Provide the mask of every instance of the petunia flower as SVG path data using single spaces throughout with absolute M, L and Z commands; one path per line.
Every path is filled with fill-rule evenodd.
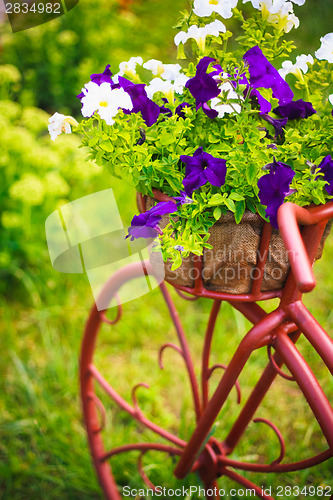
M 209 17 L 214 12 L 218 13 L 222 18 L 226 19 L 232 17 L 232 9 L 236 7 L 238 0 L 194 0 L 194 8 L 193 13 L 199 17 Z
M 263 0 L 261 3 L 261 8 L 263 19 L 269 23 L 274 25 L 279 31 L 283 31 L 286 33 L 290 32 L 293 27 L 298 28 L 299 24 L 299 20 L 293 12 L 293 3 L 283 0 Z
M 236 93 L 233 86 L 231 82 L 226 82 L 219 86 L 220 94 L 219 96 L 211 100 L 211 108 L 217 112 L 219 118 L 223 118 L 224 114 L 241 113 L 241 106 L 239 103 L 235 102 L 230 103 L 230 100 L 235 100 L 239 101 L 244 99 Z M 221 99 L 226 99 L 226 102 L 225 102 Z
M 131 99 L 133 106 L 132 110 L 124 110 L 125 114 L 136 113 L 141 112 L 142 117 L 148 127 L 152 126 L 157 120 L 160 113 L 160 108 L 155 102 L 148 98 L 145 88 L 145 84 L 135 84 L 124 78 L 120 76 L 119 79 L 119 83 L 120 87 L 126 91 L 129 95 Z
M 220 187 L 225 183 L 226 171 L 226 160 L 214 157 L 208 153 L 204 152 L 202 147 L 199 147 L 194 153 L 192 157 L 190 156 L 182 155 L 180 158 L 186 165 L 185 177 L 183 181 L 185 192 L 190 197 L 194 191 L 208 182 L 213 186 Z
M 191 107 L 189 103 L 185 102 L 180 104 L 176 107 L 175 114 L 176 114 L 180 117 L 184 119 L 185 119 L 186 116 L 184 112 L 183 113 L 183 109 L 187 107 Z
M 101 85 L 102 83 L 106 83 L 110 84 L 111 88 L 116 87 L 115 81 L 114 83 L 112 79 L 112 74 L 109 68 L 110 68 L 110 64 L 107 64 L 105 68 L 103 72 L 104 73 L 99 73 L 90 75 L 90 78 L 92 82 L 98 84 L 96 85 Z M 85 96 L 85 92 L 81 92 L 77 97 L 81 100 Z
M 160 78 L 156 78 L 152 79 L 150 83 L 146 88 L 147 95 L 151 99 L 155 93 L 159 92 L 163 93 L 170 103 L 173 103 L 174 99 L 174 93 L 182 94 L 184 87 L 189 79 L 186 75 L 180 73 L 180 76 L 175 79 L 174 83 L 170 82 L 172 81 L 163 80 Z
M 333 106 L 333 94 L 331 94 L 328 99 L 329 99 L 329 101 Z M 332 117 L 333 115 L 333 108 L 332 110 Z
M 118 78 L 119 76 L 123 76 L 125 75 L 133 79 L 137 78 L 136 67 L 137 65 L 141 66 L 143 65 L 143 61 L 142 57 L 132 57 L 128 60 L 130 61 L 121 62 L 119 65 L 119 72 L 115 75 L 114 76 L 114 82 L 118 84 Z
M 221 93 L 217 82 L 211 74 L 207 74 L 207 70 L 210 63 L 215 61 L 214 59 L 209 57 L 203 57 L 197 65 L 196 74 L 193 78 L 189 79 L 186 85 L 190 92 L 196 100 L 196 107 L 197 111 L 201 107 L 208 117 L 214 118 L 218 115 L 217 111 L 211 110 L 206 103 L 211 99 L 218 96 Z
M 67 134 L 71 134 L 71 126 L 78 126 L 78 122 L 74 118 L 70 116 L 66 116 L 57 112 L 53 116 L 49 118 L 48 130 L 53 141 L 63 132 Z
M 277 212 L 279 207 L 283 204 L 285 197 L 296 191 L 290 189 L 290 184 L 295 174 L 295 173 L 289 165 L 281 162 L 277 162 L 274 157 L 273 162 L 267 166 L 269 169 L 269 174 L 263 176 L 258 180 L 259 196 L 261 204 L 266 206 L 266 215 L 269 219 L 270 223 L 276 228 L 278 228 L 277 219 Z
M 130 237 L 132 241 L 137 238 L 143 237 L 144 238 L 155 238 L 159 234 L 161 234 L 161 230 L 158 226 L 162 216 L 163 215 L 175 212 L 177 208 L 176 204 L 171 201 L 167 202 L 160 202 L 149 210 L 139 215 L 134 216 L 131 222 L 131 226 L 128 230 L 128 234 L 126 238 Z
M 243 57 L 249 64 L 250 84 L 254 89 L 263 88 L 272 89 L 273 97 L 279 100 L 280 105 L 290 102 L 293 98 L 293 92 L 287 83 L 279 74 L 279 73 L 263 54 L 261 50 L 258 46 L 254 46 L 245 53 Z
M 299 25 L 299 20 L 293 12 L 293 5 L 290 1 L 282 0 L 250 0 L 254 8 L 258 9 L 262 12 L 262 16 L 264 20 L 271 24 L 274 24 L 278 30 L 288 33 L 293 27 L 297 28 Z M 298 3 L 306 0 L 292 0 L 299 5 L 302 5 L 302 3 Z M 245 3 L 249 0 L 243 0 L 243 3 Z
M 315 53 L 316 58 L 322 60 L 326 60 L 331 63 L 333 63 L 333 33 L 329 33 L 325 35 L 326 36 L 320 38 L 321 44 L 321 46 Z
M 283 135 L 283 129 L 287 123 L 288 122 L 288 118 L 277 119 L 273 118 L 267 114 L 260 114 L 262 118 L 273 126 L 275 130 L 275 137 L 278 137 Z
M 279 71 L 280 76 L 285 79 L 287 75 L 291 73 L 296 76 L 299 80 L 303 80 L 303 74 L 307 73 L 308 69 L 308 64 L 312 65 L 314 62 L 313 57 L 309 54 L 307 55 L 303 54 L 296 57 L 296 61 L 295 64 L 288 60 L 282 63 L 282 67 Z
M 184 44 L 191 38 L 195 40 L 200 50 L 204 52 L 205 48 L 205 44 L 206 38 L 209 35 L 217 37 L 221 33 L 225 33 L 226 29 L 225 25 L 219 20 L 215 20 L 214 22 L 210 23 L 203 27 L 199 27 L 195 25 L 190 26 L 187 32 L 182 31 L 177 34 L 174 39 L 175 44 L 177 47 L 180 43 Z
M 91 81 L 99 85 L 102 83 L 110 83 L 108 84 L 114 85 L 114 83 L 112 80 L 112 74 L 109 68 L 110 68 L 110 64 L 107 64 L 105 68 L 103 72 L 104 73 L 96 74 L 92 74 L 90 77 Z
M 243 0 L 243 3 L 248 3 L 246 2 L 251 1 L 252 4 L 254 8 L 259 9 L 260 9 L 260 5 L 262 2 L 262 0 Z M 290 0 L 294 3 L 299 6 L 300 6 L 304 5 L 305 1 L 306 0 Z M 286 1 L 288 0 L 283 0 Z
M 177 115 L 182 118 L 185 119 L 186 117 L 185 112 L 184 114 L 183 109 L 187 107 L 191 107 L 189 103 L 185 102 L 178 105 L 175 110 L 175 115 Z M 165 116 L 170 117 L 172 116 L 172 112 L 169 107 L 163 105 L 161 106 L 160 107 L 160 113 L 163 113 Z M 168 99 L 164 98 L 162 98 L 162 101 L 166 103 L 168 103 Z
M 321 171 L 324 175 L 324 180 L 328 182 L 329 183 L 325 185 L 325 188 L 328 194 L 332 196 L 333 194 L 333 160 L 330 154 L 323 159 L 319 165 L 320 173 Z
M 143 66 L 146 69 L 150 70 L 153 74 L 166 80 L 174 81 L 178 77 L 180 76 L 181 67 L 180 64 L 164 64 L 160 61 L 155 59 L 151 59 L 144 63 Z
M 186 251 L 185 250 L 184 246 L 180 245 L 176 245 L 173 247 L 176 251 L 182 252 Z
M 316 111 L 310 102 L 303 101 L 302 99 L 298 99 L 300 100 L 290 102 L 286 104 L 279 106 L 274 109 L 274 113 L 279 114 L 277 115 L 291 119 L 306 118 L 316 113 Z
M 163 106 L 160 106 L 160 113 L 164 114 L 166 117 L 170 117 L 172 116 L 172 112 L 169 107 L 166 107 L 165 105 L 161 105 Z M 166 104 L 169 102 L 167 98 L 162 98 L 161 100 Z
M 180 197 L 174 197 L 174 198 L 177 202 L 177 206 L 183 205 L 186 204 L 191 204 L 193 203 L 193 199 L 187 196 L 186 192 L 184 191 L 180 191 Z
M 105 120 L 108 125 L 114 124 L 114 119 L 120 108 L 127 110 L 133 110 L 133 104 L 128 93 L 121 88 L 112 89 L 109 83 L 104 82 L 100 85 L 90 81 L 82 90 L 84 96 L 81 100 L 82 104 L 81 114 L 85 117 L 90 117 L 97 111 L 101 118 Z

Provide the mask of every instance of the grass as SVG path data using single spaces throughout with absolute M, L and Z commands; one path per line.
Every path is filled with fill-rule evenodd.
M 43 300 L 36 298 L 36 290 L 32 295 L 30 308 L 18 302 L 8 303 L 3 299 L 0 305 L 1 347 L 0 372 L 1 376 L 0 407 L 0 499 L 30 500 L 41 494 L 49 499 L 97 499 L 102 497 L 90 460 L 80 407 L 78 377 L 78 357 L 82 332 L 92 299 L 86 276 L 57 275 L 54 271 L 54 279 L 49 280 L 51 287 Z M 176 340 L 167 310 L 158 290 L 124 305 L 123 319 L 114 328 L 103 324 L 94 361 L 102 373 L 127 400 L 131 401 L 131 386 L 141 382 L 149 383 L 150 389 L 138 389 L 138 400 L 145 413 L 155 422 L 186 439 L 191 435 L 194 422 L 187 378 L 178 354 L 169 350 L 164 353 L 164 371 L 158 369 L 157 354 L 160 345 Z M 287 443 L 287 460 L 295 461 L 327 449 L 318 427 L 313 420 L 295 384 L 278 378 L 256 416 L 272 419 L 282 431 Z M 212 362 L 228 363 L 238 343 L 249 327 L 248 323 L 225 302 L 217 323 Z M 249 425 L 244 441 L 236 449 L 233 457 L 245 460 L 272 461 L 279 455 L 278 442 L 272 431 L 263 424 Z M 155 439 L 151 432 L 142 432 L 124 412 L 120 412 L 101 394 L 107 413 L 107 425 L 104 432 L 106 448 L 126 443 Z M 198 376 L 200 367 L 198 356 L 202 345 L 204 328 L 208 318 L 210 301 L 186 302 L 171 292 L 178 306 L 196 363 L 195 368 Z M 314 314 L 330 331 L 333 325 L 331 309 L 333 292 L 327 267 L 333 253 L 333 244 L 328 240 L 323 259 L 316 266 L 320 285 L 305 300 Z M 274 474 L 264 477 L 248 474 L 248 478 L 268 486 L 285 485 L 293 486 L 330 484 L 332 463 L 328 461 L 314 469 L 288 474 Z M 158 453 L 149 453 L 144 458 L 145 471 L 156 483 L 171 487 L 181 484 L 170 475 L 174 463 Z M 112 458 L 112 465 L 120 485 L 136 487 L 141 483 L 136 469 L 137 453 L 131 453 Z M 263 349 L 252 355 L 248 366 L 239 379 L 245 400 L 268 360 Z M 331 399 L 333 395 L 332 379 L 305 341 L 301 339 L 299 346 Z M 233 390 L 218 420 L 215 431 L 217 437 L 223 438 L 239 410 L 236 404 L 236 394 Z M 128 199 L 128 191 L 116 184 L 115 191 L 121 204 Z M 134 208 L 133 204 L 124 203 L 122 214 L 125 220 Z M 228 480 L 222 479 L 220 486 L 226 489 L 233 487 Z M 212 388 L 216 385 L 219 375 L 217 371 L 212 381 Z M 195 485 L 196 478 L 192 477 L 186 481 Z

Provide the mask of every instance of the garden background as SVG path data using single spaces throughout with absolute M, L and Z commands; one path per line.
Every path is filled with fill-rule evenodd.
M 28 500 L 42 494 L 47 499 L 96 499 L 102 496 L 90 460 L 80 409 L 78 377 L 78 358 L 81 335 L 92 299 L 89 283 L 84 275 L 63 275 L 53 270 L 49 260 L 44 228 L 46 217 L 58 207 L 70 201 L 113 186 L 125 227 L 135 211 L 135 193 L 95 165 L 85 161 L 85 151 L 78 149 L 79 137 L 63 136 L 52 142 L 47 132 L 48 117 L 56 111 L 78 117 L 81 110 L 76 95 L 92 73 L 101 72 L 108 62 L 115 74 L 120 62 L 141 54 L 144 60 L 155 58 L 167 62 L 176 62 L 173 40 L 178 11 L 187 7 L 186 0 L 135 0 L 126 8 L 113 0 L 80 0 L 78 6 L 64 16 L 36 28 L 13 34 L 7 21 L 3 19 L 0 30 L 0 293 L 0 499 Z M 103 328 L 97 356 L 100 366 L 117 380 L 117 387 L 129 396 L 131 385 L 157 375 L 160 389 L 141 392 L 142 407 L 163 425 L 175 430 L 179 428 L 183 439 L 190 435 L 192 416 L 184 375 L 175 376 L 175 366 L 182 366 L 175 354 L 168 354 L 163 378 L 158 374 L 157 347 L 173 338 L 173 332 L 160 297 L 157 291 L 126 305 L 124 321 L 111 331 Z M 288 448 L 291 461 L 306 455 L 308 448 L 318 453 L 326 447 L 315 424 L 291 384 L 280 380 L 275 385 L 275 397 L 268 397 L 262 416 L 268 416 L 278 401 L 281 414 L 277 423 L 291 443 Z M 332 30 L 332 0 L 307 0 L 305 6 L 294 8 L 302 24 L 289 35 L 297 42 L 299 53 L 313 53 L 320 45 L 319 38 Z M 333 240 L 330 236 L 322 261 L 315 265 L 319 286 L 305 301 L 317 318 L 331 331 L 333 326 L 333 292 L 331 260 L 333 256 Z M 219 320 L 215 349 L 220 351 L 219 362 L 227 363 L 248 325 L 240 315 L 223 304 L 224 321 Z M 178 300 L 186 331 L 191 331 L 191 346 L 194 352 L 199 352 L 209 304 L 205 302 L 184 303 Z M 265 479 L 266 484 L 307 485 L 332 484 L 331 461 L 312 470 L 277 478 L 274 474 Z M 247 445 L 237 449 L 238 456 L 251 460 L 268 453 L 272 460 L 278 455 L 278 446 L 267 449 L 266 434 L 272 433 L 259 425 L 251 428 Z M 124 414 L 107 409 L 109 441 L 116 445 L 135 438 L 135 427 Z M 114 466 L 121 484 L 139 485 L 135 453 L 115 459 Z M 145 470 L 156 483 L 171 487 L 176 484 L 163 457 L 153 455 Z M 333 397 L 332 379 L 300 341 L 300 348 L 310 359 L 311 365 Z M 260 352 L 252 361 L 253 374 L 243 381 L 245 395 L 265 362 Z M 236 410 L 231 402 L 220 426 L 223 431 Z M 228 489 L 228 482 L 220 485 Z

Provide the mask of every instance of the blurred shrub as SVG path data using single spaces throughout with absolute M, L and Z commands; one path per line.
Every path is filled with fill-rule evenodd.
M 101 188 L 101 180 L 99 176 L 99 168 L 90 162 L 85 162 L 85 152 L 78 148 L 80 141 L 78 137 L 72 136 L 59 137 L 56 142 L 52 142 L 47 132 L 48 115 L 45 111 L 32 107 L 23 108 L 18 103 L 2 100 L 0 104 L 0 141 L 1 145 L 0 160 L 1 179 L 0 198 L 1 213 L 0 220 L 0 273 L 8 277 L 18 268 L 27 271 L 31 278 L 39 276 L 42 281 L 47 281 L 47 276 L 52 272 L 45 237 L 45 221 L 48 215 L 60 205 L 68 201 L 67 197 L 77 198 Z M 2 281 L 2 288 L 11 286 L 10 278 Z
M 133 55 L 142 55 L 145 59 L 154 58 L 168 60 L 175 57 L 172 26 L 177 19 L 179 10 L 186 6 L 186 0 L 179 0 L 176 9 L 173 0 L 158 2 L 154 0 L 134 1 L 130 11 L 119 11 L 119 3 L 115 0 L 96 0 L 92 2 L 82 0 L 75 8 L 65 15 L 38 27 L 13 34 L 8 23 L 3 24 L 0 28 L 2 51 L 0 55 L 0 64 L 13 65 L 17 68 L 22 76 L 22 88 L 19 98 L 21 104 L 38 106 L 52 113 L 56 110 L 67 114 L 79 112 L 79 101 L 74 98 L 89 79 L 90 74 L 103 70 L 106 64 L 110 63 L 113 71 L 117 72 L 119 63 Z M 7 66 L 2 66 L 3 72 Z

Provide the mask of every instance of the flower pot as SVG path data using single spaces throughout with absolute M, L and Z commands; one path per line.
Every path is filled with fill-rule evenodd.
M 178 287 L 194 288 L 196 280 L 200 277 L 206 290 L 231 294 L 247 294 L 251 292 L 254 281 L 260 279 L 261 287 L 259 293 L 275 291 L 282 289 L 287 279 L 290 267 L 287 253 L 280 232 L 269 224 L 257 214 L 246 210 L 240 223 L 236 224 L 233 213 L 229 212 L 221 217 L 210 229 L 210 236 L 208 243 L 212 245 L 212 249 L 204 249 L 203 256 L 189 255 L 178 269 L 172 270 L 172 262 L 165 262 L 165 279 L 170 283 Z M 332 223 L 328 223 L 315 259 L 321 258 L 324 244 Z M 148 195 L 145 200 L 145 210 L 149 210 L 158 200 Z M 159 225 L 163 229 L 169 223 L 169 216 L 164 214 Z M 267 249 L 262 242 L 264 227 L 267 241 Z M 153 265 L 155 258 L 152 252 L 151 259 Z

